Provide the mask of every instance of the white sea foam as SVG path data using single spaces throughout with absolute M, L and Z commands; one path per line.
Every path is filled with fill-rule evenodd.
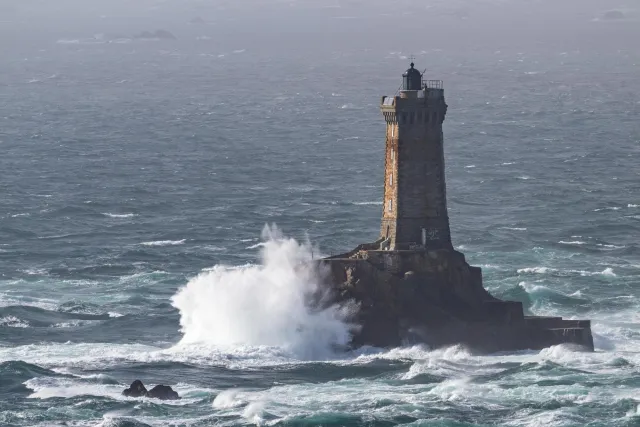
M 122 214 L 107 213 L 103 213 L 103 215 L 104 215 L 111 218 L 129 218 L 137 216 L 137 215 L 132 213 Z
M 617 276 L 611 267 L 606 267 L 603 271 L 599 271 L 571 270 L 565 270 L 547 267 L 530 267 L 518 269 L 516 273 L 523 274 L 549 274 L 547 273 L 563 276 L 579 275 L 584 277 L 589 276 L 596 276 L 601 275 L 613 277 L 617 277 Z
M 587 244 L 587 242 L 576 240 L 574 241 L 561 241 L 557 242 L 560 244 L 573 245 L 583 245 Z
M 180 310 L 180 324 L 184 335 L 178 347 L 191 344 L 208 345 L 218 348 L 232 349 L 244 346 L 264 346 L 284 349 L 301 358 L 323 358 L 331 355 L 333 346 L 345 346 L 350 338 L 350 326 L 346 321 L 353 307 L 332 306 L 322 310 L 310 309 L 308 303 L 310 295 L 316 297 L 320 291 L 321 274 L 312 264 L 312 250 L 308 244 L 301 244 L 292 239 L 284 238 L 276 228 L 265 227 L 263 234 L 264 243 L 261 249 L 261 264 L 233 268 L 219 265 L 193 279 L 172 298 L 173 305 Z
M 17 298 L 7 294 L 3 293 L 0 296 L 0 307 L 15 306 L 27 306 L 41 308 L 45 310 L 56 310 L 58 306 L 57 302 L 51 299 L 41 299 L 24 296 Z M 21 283 L 18 280 L 17 284 Z
M 242 416 L 251 422 L 257 425 L 262 425 L 264 420 L 263 415 L 264 413 L 265 403 L 260 401 L 255 401 L 246 406 L 242 414 Z
M 236 389 L 229 389 L 221 392 L 216 396 L 212 403 L 213 408 L 218 409 L 225 409 L 237 407 L 242 405 L 246 403 L 241 397 L 240 390 Z
M 636 204 L 628 204 L 627 207 L 630 208 L 636 208 L 640 207 L 640 205 Z
M 30 327 L 29 326 L 28 322 L 22 320 L 14 316 L 6 316 L 2 318 L 0 318 L 0 327 L 26 328 Z
M 354 205 L 382 205 L 382 201 L 365 201 L 363 202 L 353 202 Z
M 87 382 L 86 379 L 92 379 L 88 376 L 84 376 L 85 381 L 77 378 L 41 377 L 33 378 L 24 382 L 25 386 L 33 391 L 28 397 L 32 399 L 46 399 L 58 397 L 69 398 L 80 396 L 92 396 L 107 397 L 114 400 L 120 400 L 125 401 L 131 399 L 122 395 L 122 385 L 112 384 L 103 384 L 92 382 Z M 185 394 L 194 388 L 184 384 L 179 384 L 171 387 L 183 397 L 181 400 L 160 401 L 159 399 L 143 398 L 145 400 L 151 401 L 157 404 L 162 404 L 176 406 L 181 406 L 191 404 L 201 399 L 185 398 Z
M 185 243 L 187 239 L 184 239 L 180 240 L 168 240 L 156 241 L 142 242 L 141 245 L 148 246 L 170 246 L 181 245 Z
M 639 404 L 636 408 L 631 410 L 627 412 L 626 416 L 629 417 L 640 417 L 640 406 Z
M 547 267 L 529 267 L 525 268 L 517 269 L 517 273 L 521 274 L 525 273 L 529 273 L 544 274 L 552 270 L 553 269 L 551 269 Z

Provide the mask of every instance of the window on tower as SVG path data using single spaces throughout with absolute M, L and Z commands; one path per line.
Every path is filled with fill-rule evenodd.
M 388 212 L 391 212 L 392 210 L 392 200 L 388 200 L 387 204 L 387 208 Z
M 389 186 L 393 186 L 393 174 L 390 174 L 389 177 Z

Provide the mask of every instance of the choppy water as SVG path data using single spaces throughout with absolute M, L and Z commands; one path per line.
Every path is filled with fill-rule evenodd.
M 60 32 L 2 46 L 0 97 L 0 426 L 151 426 L 268 425 L 581 426 L 640 425 L 640 244 L 640 121 L 640 52 L 630 39 L 580 14 L 585 23 L 572 37 L 509 40 L 489 35 L 477 42 L 438 39 L 417 20 L 406 19 L 407 29 L 426 33 L 403 48 L 400 35 L 373 41 L 370 36 L 390 18 L 373 9 L 368 16 L 333 8 L 317 10 L 336 30 L 322 37 L 323 23 L 302 30 L 304 20 L 268 35 L 234 34 L 236 20 L 219 16 L 219 25 L 189 26 L 182 17 L 166 24 L 179 41 L 106 40 L 87 30 Z M 524 302 L 530 313 L 592 319 L 597 352 L 590 354 L 563 347 L 521 353 L 479 356 L 459 347 L 431 351 L 422 347 L 335 353 L 330 349 L 349 338 L 341 310 L 310 314 L 301 303 L 301 294 L 317 281 L 290 268 L 297 260 L 347 249 L 377 237 L 382 193 L 383 122 L 378 111 L 379 96 L 394 93 L 409 53 L 436 78 L 444 79 L 449 111 L 445 126 L 448 193 L 454 243 L 472 263 L 483 267 L 486 287 L 497 296 Z M 136 379 L 172 385 L 184 398 L 176 403 L 124 398 L 119 392 Z M 288 240 L 259 245 L 264 223 L 276 223 L 285 234 L 314 247 Z M 638 28 L 616 22 L 629 35 Z

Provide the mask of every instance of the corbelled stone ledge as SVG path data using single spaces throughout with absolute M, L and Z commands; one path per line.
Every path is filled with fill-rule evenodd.
M 319 264 L 330 288 L 333 303 L 357 302 L 360 307 L 354 320 L 359 326 L 351 342 L 355 346 L 370 345 L 380 347 L 389 347 L 415 343 L 424 343 L 434 348 L 460 343 L 479 352 L 490 352 L 540 349 L 554 345 L 568 343 L 579 345 L 593 352 L 593 341 L 589 320 L 564 320 L 559 317 L 543 317 L 525 316 L 521 302 L 502 301 L 494 297 L 483 288 L 481 268 L 468 265 L 463 254 L 452 249 L 379 250 L 381 240 L 375 243 L 360 245 L 351 252 L 322 259 Z

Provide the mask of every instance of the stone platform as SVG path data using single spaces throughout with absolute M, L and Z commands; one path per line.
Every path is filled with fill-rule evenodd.
M 582 346 L 587 350 L 593 351 L 593 341 L 589 320 L 564 320 L 559 317 L 539 317 L 525 316 L 521 302 L 502 301 L 492 296 L 483 288 L 481 268 L 468 265 L 463 254 L 452 249 L 379 250 L 380 242 L 362 245 L 347 253 L 322 259 L 318 264 L 331 288 L 332 302 L 356 301 L 360 307 L 355 322 L 361 327 L 353 339 L 353 346 L 370 345 L 380 347 L 388 347 L 414 343 L 425 343 L 433 348 L 462 343 L 475 351 L 488 352 L 540 349 L 559 344 L 570 343 Z

